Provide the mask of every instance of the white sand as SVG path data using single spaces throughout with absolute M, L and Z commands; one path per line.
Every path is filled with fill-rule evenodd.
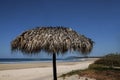
M 48 66 L 48 67 L 33 68 L 23 69 L 9 70 L 4 70 L 0 71 L 0 80 L 52 80 L 53 78 L 53 71 L 52 66 Z M 57 72 L 58 76 L 62 74 L 73 70 L 80 69 L 84 69 L 88 67 L 88 65 L 94 62 L 94 60 L 89 60 L 91 61 L 86 61 L 80 62 L 76 64 L 66 65 L 57 65 Z M 60 78 L 59 80 L 61 80 Z

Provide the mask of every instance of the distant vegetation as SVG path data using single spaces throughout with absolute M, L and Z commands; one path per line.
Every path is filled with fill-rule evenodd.
M 89 65 L 88 69 L 82 70 L 75 70 L 68 73 L 62 75 L 63 79 L 64 78 L 67 76 L 75 75 L 75 74 L 79 76 L 83 76 L 95 78 L 97 80 L 119 80 L 120 78 L 119 79 L 120 75 L 120 53 L 113 53 L 109 54 L 95 61 L 93 64 Z
M 108 68 L 120 67 L 120 53 L 113 53 L 109 54 L 105 56 L 104 57 L 99 59 L 94 62 L 94 64 L 92 64 L 88 67 L 90 68 L 94 68 L 97 67 L 95 68 L 100 67 L 110 67 Z

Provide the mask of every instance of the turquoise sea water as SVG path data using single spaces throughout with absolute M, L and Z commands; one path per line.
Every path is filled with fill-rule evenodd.
M 8 63 L 6 64 L 10 63 L 8 64 L 17 63 L 23 63 L 36 62 L 52 62 L 52 59 L 48 58 L 36 59 L 37 58 L 32 59 L 34 58 L 0 58 L 0 64 L 3 64 Z M 58 62 L 69 62 L 82 61 L 86 59 L 84 58 L 67 58 L 65 59 L 57 59 Z

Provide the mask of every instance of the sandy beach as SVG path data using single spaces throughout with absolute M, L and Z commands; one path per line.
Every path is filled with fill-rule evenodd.
M 29 63 L 13 64 L 0 64 L 0 80 L 52 80 L 53 78 L 53 74 L 52 63 L 50 62 L 44 62 L 46 63 L 40 62 L 36 62 L 38 63 Z M 66 73 L 73 70 L 79 69 L 83 69 L 87 68 L 89 64 L 93 63 L 96 59 L 87 59 L 86 61 L 76 62 L 57 62 L 57 72 L 58 76 L 64 73 Z M 58 80 L 62 80 L 60 77 Z

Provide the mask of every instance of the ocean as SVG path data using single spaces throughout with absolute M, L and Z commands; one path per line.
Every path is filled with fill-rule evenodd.
M 0 64 L 6 64 L 19 63 L 25 63 L 38 62 L 52 62 L 52 59 L 50 58 L 40 58 L 42 59 L 34 58 L 0 58 Z M 87 59 L 84 58 L 67 58 L 63 59 L 58 59 L 55 61 L 60 62 L 70 62 L 83 61 Z

